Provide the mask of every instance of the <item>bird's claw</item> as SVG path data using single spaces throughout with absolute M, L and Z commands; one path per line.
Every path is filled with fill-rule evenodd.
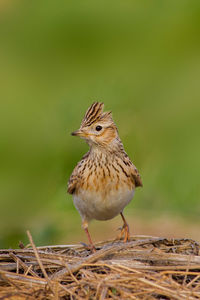
M 92 244 L 93 245 L 89 245 L 83 242 L 80 242 L 80 243 L 85 249 L 94 252 L 92 253 L 96 252 L 96 249 L 94 245 Z

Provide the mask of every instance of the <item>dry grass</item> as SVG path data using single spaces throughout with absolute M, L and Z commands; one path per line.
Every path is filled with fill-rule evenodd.
M 102 299 L 192 299 L 200 299 L 200 246 L 195 241 L 188 239 L 171 239 L 143 236 L 134 236 L 128 244 L 125 244 L 121 241 L 107 241 L 96 244 L 97 252 L 93 254 L 81 245 L 65 245 L 41 247 L 36 247 L 29 232 L 28 233 L 30 245 L 22 249 L 12 249 L 0 250 L 0 299 Z

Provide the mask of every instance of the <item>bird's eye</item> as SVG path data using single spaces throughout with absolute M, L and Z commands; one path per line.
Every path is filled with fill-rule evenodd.
M 103 127 L 99 125 L 97 126 L 96 127 L 96 131 L 100 131 L 102 128 Z

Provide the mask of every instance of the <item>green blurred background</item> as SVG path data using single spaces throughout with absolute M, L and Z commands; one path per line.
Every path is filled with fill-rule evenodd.
M 94 1 L 90 0 L 80 1 L 28 1 L 0 0 L 0 80 L 1 84 L 0 129 L 0 247 L 17 247 L 19 240 L 27 244 L 26 230 L 30 229 L 37 245 L 61 243 L 72 243 L 86 240 L 81 228 L 81 220 L 73 205 L 71 196 L 66 193 L 66 185 L 72 169 L 88 148 L 82 140 L 70 136 L 70 132 L 77 129 L 88 106 L 94 101 L 104 101 L 106 110 L 112 110 L 114 119 L 118 125 L 120 136 L 129 155 L 140 171 L 144 184 L 143 189 L 138 189 L 134 199 L 125 211 L 133 233 L 172 236 L 193 237 L 200 240 L 199 232 L 200 196 L 199 182 L 200 166 L 200 32 L 200 1 L 188 0 L 172 1 L 127 1 Z M 93 222 L 90 227 L 94 241 L 104 238 L 114 238 L 121 223 L 120 217 L 107 222 Z

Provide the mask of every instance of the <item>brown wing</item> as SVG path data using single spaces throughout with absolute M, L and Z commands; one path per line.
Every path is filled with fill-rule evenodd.
M 126 166 L 126 168 L 127 172 L 133 181 L 133 182 L 135 185 L 135 187 L 140 187 L 140 186 L 142 187 L 143 186 L 142 182 L 141 177 L 137 169 L 133 163 L 131 161 L 125 151 L 124 150 L 123 162 Z
M 135 186 L 138 187 L 143 186 L 142 182 L 141 177 L 136 167 L 132 164 L 132 166 L 131 175 L 135 183 Z
M 68 183 L 68 187 L 67 191 L 69 194 L 73 194 L 75 192 L 77 183 L 78 182 L 78 178 L 79 178 L 77 170 L 78 170 L 78 164 L 74 169 L 69 179 Z
M 68 183 L 68 187 L 67 192 L 70 194 L 74 194 L 76 190 L 77 186 L 81 179 L 81 175 L 85 168 L 85 164 L 89 155 L 90 151 L 83 156 L 81 161 L 77 164 L 72 173 L 69 179 Z

